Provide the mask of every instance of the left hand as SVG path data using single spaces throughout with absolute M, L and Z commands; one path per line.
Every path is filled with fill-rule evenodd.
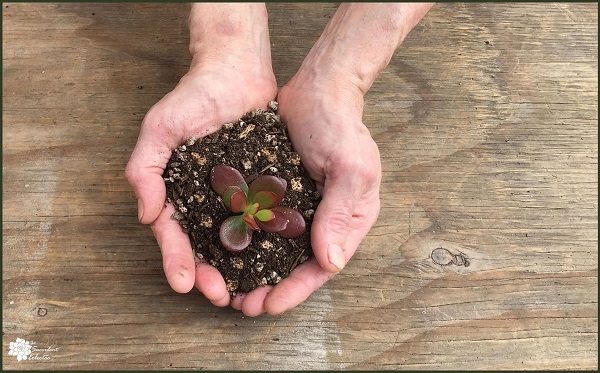
M 169 284 L 176 292 L 187 293 L 195 286 L 216 306 L 227 306 L 231 300 L 221 274 L 212 266 L 202 263 L 196 266 L 189 238 L 182 230 L 179 223 L 170 216 L 175 210 L 171 204 L 165 204 L 166 190 L 162 175 L 173 150 L 191 137 L 201 138 L 220 129 L 222 124 L 236 120 L 247 112 L 259 107 L 266 107 L 276 94 L 277 85 L 269 63 L 259 61 L 256 66 L 250 64 L 251 59 L 244 56 L 233 64 L 222 62 L 205 62 L 193 66 L 175 88 L 149 110 L 144 119 L 137 143 L 126 168 L 126 176 L 138 199 L 138 216 L 141 223 L 150 224 L 162 252 L 164 270 Z M 246 87 L 247 91 L 239 90 L 240 86 Z

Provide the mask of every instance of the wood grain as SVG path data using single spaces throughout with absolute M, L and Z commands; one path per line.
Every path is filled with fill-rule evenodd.
M 345 270 L 296 309 L 278 317 L 247 318 L 237 311 L 212 307 L 197 291 L 182 296 L 171 291 L 164 277 L 159 250 L 149 228 L 137 223 L 135 198 L 124 178 L 124 167 L 133 148 L 144 113 L 175 85 L 189 64 L 186 4 L 151 4 L 3 3 L 3 300 L 3 369 L 598 369 L 598 160 L 598 12 L 596 3 L 437 4 L 408 37 L 367 95 L 364 120 L 381 149 L 383 169 L 382 210 L 379 220 Z M 335 4 L 268 4 L 274 67 L 280 87 L 291 78 L 336 8 Z M 7 351 L 17 337 L 53 350 L 37 353 L 41 360 L 19 361 Z

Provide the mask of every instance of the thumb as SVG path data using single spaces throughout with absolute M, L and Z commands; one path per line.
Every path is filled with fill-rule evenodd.
M 311 242 L 315 256 L 321 267 L 327 271 L 335 273 L 343 269 L 348 259 L 353 255 L 356 248 L 348 244 L 348 238 L 354 228 L 353 216 L 355 211 L 357 197 L 355 181 L 343 176 L 336 178 L 327 178 L 323 190 L 323 197 L 316 211 L 311 230 Z
M 379 163 L 374 157 L 372 162 L 367 162 L 368 157 L 350 159 L 346 158 L 335 163 L 337 167 L 329 167 L 332 171 L 326 177 L 322 193 L 322 200 L 317 208 L 311 229 L 311 242 L 316 259 L 324 270 L 335 273 L 340 271 L 354 254 L 359 245 L 376 221 L 380 211 L 379 189 L 381 174 Z
M 142 129 L 137 143 L 125 170 L 126 177 L 133 189 L 138 200 L 138 218 L 141 223 L 148 224 L 156 220 L 164 206 L 166 195 L 166 189 L 162 175 L 171 154 L 171 150 L 168 146 L 152 141 L 153 135 L 149 134 L 147 129 Z

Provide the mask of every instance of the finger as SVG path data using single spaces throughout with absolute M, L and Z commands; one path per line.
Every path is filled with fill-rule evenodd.
M 312 258 L 299 266 L 287 277 L 269 291 L 264 302 L 264 306 L 267 313 L 271 315 L 279 315 L 303 302 L 315 291 L 335 275 L 335 274 L 324 270 L 316 260 Z
M 354 226 L 354 216 L 359 193 L 353 190 L 357 181 L 344 177 L 326 179 L 323 191 L 323 197 L 317 208 L 311 229 L 311 242 L 315 256 L 323 269 L 333 273 L 339 272 L 346 265 L 345 256 L 347 251 L 355 250 L 355 247 L 348 247 L 347 238 L 353 229 L 360 228 Z
M 356 158 L 349 158 L 347 153 L 341 152 L 341 156 L 333 156 L 329 158 L 324 168 L 325 174 L 325 181 L 323 187 L 322 200 L 317 208 L 311 230 L 311 241 L 314 254 L 322 268 L 333 273 L 339 272 L 345 266 L 347 258 L 353 255 L 361 241 L 374 223 L 379 212 L 379 186 L 381 178 L 379 155 L 376 146 L 373 142 L 373 146 L 365 146 L 361 155 Z
M 216 306 L 220 307 L 224 307 L 230 304 L 230 295 L 226 287 L 225 281 L 219 271 L 214 267 L 206 263 L 199 263 L 196 269 L 196 278 L 195 285 L 210 302 Z
M 159 134 L 144 127 L 141 132 L 136 145 L 125 170 L 126 177 L 133 189 L 138 200 L 138 218 L 141 223 L 146 224 L 152 223 L 157 218 L 163 207 L 166 195 L 166 189 L 162 175 L 171 154 L 171 149 L 165 144 L 155 138 Z
M 243 301 L 246 295 L 245 293 L 237 293 L 235 297 L 231 300 L 231 307 L 241 312 L 242 308 Z
M 260 315 L 266 312 L 265 305 L 265 300 L 269 293 L 273 288 L 273 286 L 263 286 L 255 289 L 250 292 L 245 296 L 243 300 L 241 309 L 244 314 L 249 317 L 255 317 Z
M 195 264 L 190 242 L 188 237 L 182 230 L 177 220 L 170 217 L 175 210 L 172 205 L 168 204 L 162 211 L 151 226 L 158 243 L 160 247 L 163 259 L 163 266 L 166 277 L 169 284 L 176 292 L 183 293 L 187 293 L 193 288 L 195 279 Z

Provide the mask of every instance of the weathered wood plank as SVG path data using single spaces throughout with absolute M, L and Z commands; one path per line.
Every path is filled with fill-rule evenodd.
M 186 4 L 3 3 L 3 369 L 594 369 L 598 368 L 598 209 L 598 82 L 597 4 L 439 4 L 418 24 L 367 95 L 364 120 L 381 149 L 383 170 L 382 209 L 379 220 L 344 271 L 295 310 L 278 317 L 245 318 L 240 312 L 212 307 L 196 290 L 183 296 L 173 293 L 164 279 L 159 250 L 149 228 L 137 224 L 136 202 L 123 174 L 145 112 L 177 83 L 189 64 Z M 290 79 L 336 8 L 335 4 L 269 3 L 273 63 L 280 86 Z M 18 361 L 7 350 L 20 337 L 52 350 L 36 353 L 40 360 Z M 431 256 L 439 248 L 456 264 L 438 265 L 444 256 Z

